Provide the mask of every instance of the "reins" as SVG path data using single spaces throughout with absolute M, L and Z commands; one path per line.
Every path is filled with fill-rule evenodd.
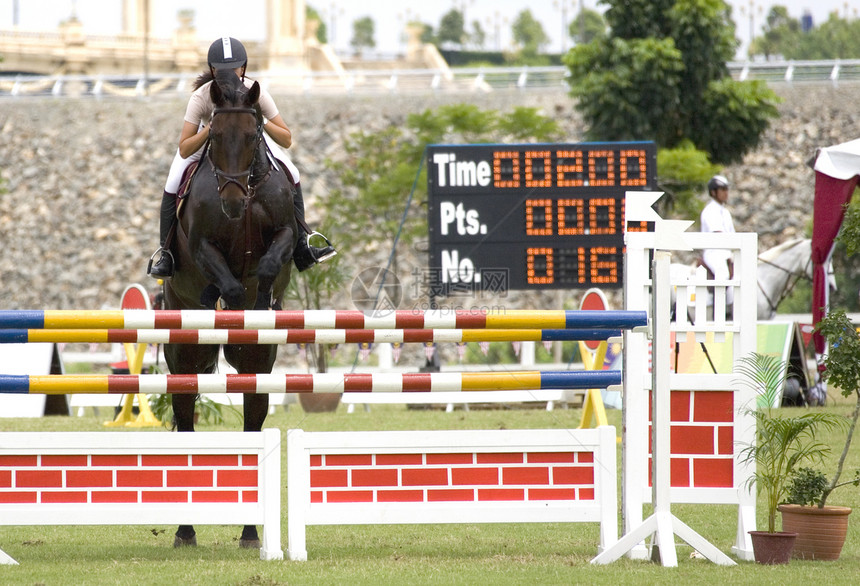
M 757 260 L 762 263 L 769 265 L 789 275 L 789 278 L 794 277 L 783 290 L 778 299 L 774 302 L 762 286 L 761 282 L 757 280 L 758 287 L 768 304 L 769 308 L 772 312 L 776 312 L 778 305 L 790 294 L 797 283 L 802 278 L 810 280 L 805 270 L 801 272 L 795 272 L 759 256 Z M 811 257 L 805 265 L 804 269 L 808 268 L 811 263 Z

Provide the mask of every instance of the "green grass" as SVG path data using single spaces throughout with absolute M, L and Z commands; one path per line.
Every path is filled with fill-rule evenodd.
M 605 566 L 591 566 L 588 561 L 597 553 L 598 529 L 596 524 L 523 524 L 343 526 L 312 526 L 307 529 L 308 562 L 262 562 L 257 552 L 238 549 L 239 527 L 198 526 L 198 548 L 177 550 L 172 547 L 174 527 L 149 525 L 0 527 L 0 547 L 19 562 L 19 566 L 0 566 L 1 584 L 206 584 L 255 585 L 295 584 L 541 584 L 707 583 L 756 584 L 844 583 L 860 573 L 860 536 L 854 519 L 841 559 L 835 562 L 793 561 L 784 567 L 767 567 L 741 561 L 737 567 L 719 567 L 703 559 L 690 559 L 691 547 L 678 541 L 679 567 L 671 569 L 647 562 L 623 559 Z M 573 428 L 579 424 L 580 410 L 503 409 L 445 412 L 438 410 L 409 410 L 402 406 L 373 406 L 369 413 L 360 408 L 348 415 L 342 405 L 336 413 L 307 415 L 296 405 L 268 417 L 267 427 L 300 428 L 309 431 L 374 430 Z M 736 536 L 737 507 L 723 505 L 673 505 L 672 512 L 724 552 L 729 552 Z M 104 429 L 102 421 L 112 414 L 103 409 L 99 418 L 89 411 L 86 417 L 50 417 L 35 419 L 0 419 L 0 431 L 87 431 Z M 860 489 L 845 486 L 832 495 L 831 503 L 860 508 Z M 283 490 L 282 546 L 286 550 L 286 486 Z M 850 471 L 860 466 L 860 448 L 854 447 L 849 460 Z M 840 448 L 842 437 L 835 432 L 819 439 Z M 609 411 L 610 422 L 620 430 L 620 412 Z M 847 415 L 850 406 L 841 404 L 826 409 Z M 226 427 L 203 426 L 201 430 L 239 429 L 233 421 Z M 763 507 L 759 506 L 758 527 L 764 524 Z

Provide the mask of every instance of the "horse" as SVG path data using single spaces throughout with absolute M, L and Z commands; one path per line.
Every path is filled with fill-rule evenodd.
M 216 304 L 225 309 L 280 309 L 284 292 L 290 281 L 291 260 L 298 236 L 291 179 L 271 155 L 263 139 L 263 121 L 259 105 L 260 87 L 256 82 L 248 89 L 231 70 L 220 71 L 211 85 L 210 95 L 215 106 L 210 123 L 210 135 L 199 165 L 192 178 L 177 225 L 175 248 L 175 275 L 164 283 L 164 304 L 167 309 L 216 309 Z M 218 363 L 219 346 L 168 344 L 163 348 L 169 371 L 174 374 L 214 373 Z M 240 373 L 270 373 L 276 357 L 277 345 L 228 344 L 223 346 L 225 360 Z M 268 395 L 245 394 L 243 399 L 244 431 L 261 431 L 268 410 Z M 176 429 L 181 432 L 193 432 L 196 395 L 174 394 L 172 398 Z M 173 546 L 197 545 L 194 527 L 185 525 L 178 528 Z M 239 543 L 241 547 L 260 548 L 256 526 L 244 526 Z
M 779 305 L 788 295 L 799 279 L 804 278 L 812 280 L 811 239 L 792 239 L 767 250 L 759 254 L 757 269 L 757 320 L 768 320 L 773 318 Z M 695 275 L 696 266 L 673 263 L 671 270 L 673 282 Z M 836 285 L 831 265 L 828 270 L 828 285 L 835 291 Z

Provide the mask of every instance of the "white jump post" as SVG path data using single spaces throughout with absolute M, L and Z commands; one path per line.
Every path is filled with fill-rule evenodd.
M 273 428 L 260 432 L 206 432 L 184 433 L 110 432 L 0 433 L 0 525 L 129 525 L 138 524 L 201 525 L 210 524 L 263 525 L 260 559 L 283 560 L 280 529 L 280 431 Z M 16 564 L 15 560 L 0 550 L 0 564 Z
M 600 522 L 600 551 L 612 545 L 617 537 L 616 441 L 614 427 L 605 426 L 595 429 L 536 430 L 354 432 L 307 432 L 297 429 L 287 431 L 288 471 L 288 553 L 291 560 L 307 560 L 306 525 L 327 525 L 429 523 L 568 522 Z

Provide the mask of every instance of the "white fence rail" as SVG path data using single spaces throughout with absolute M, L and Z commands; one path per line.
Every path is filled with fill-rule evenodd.
M 248 75 L 260 81 L 267 89 L 281 93 L 320 94 L 397 94 L 447 92 L 486 92 L 502 90 L 534 91 L 568 89 L 568 69 L 563 66 L 542 67 L 469 68 L 390 70 L 348 70 L 344 72 L 312 72 L 252 73 Z M 147 80 L 143 74 L 128 76 L 91 76 L 75 75 L 59 76 L 5 74 L 0 71 L 0 98 L 27 97 L 142 97 L 148 95 L 187 94 L 197 74 L 151 74 Z M 798 61 L 734 62 L 727 64 L 731 75 L 738 80 L 761 80 L 774 83 L 796 83 L 819 82 L 835 84 L 860 80 L 860 60 L 836 60 L 832 61 Z

